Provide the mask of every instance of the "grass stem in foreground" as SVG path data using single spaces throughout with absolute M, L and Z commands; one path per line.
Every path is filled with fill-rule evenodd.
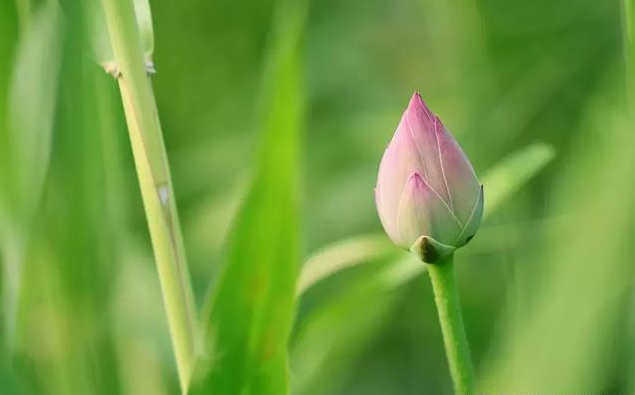
M 114 60 L 118 70 L 117 75 L 127 122 L 140 187 L 163 295 L 164 302 L 182 393 L 186 393 L 194 362 L 194 353 L 197 336 L 197 327 L 192 290 L 185 258 L 182 238 L 158 113 L 151 85 L 148 77 L 132 0 L 102 0 L 114 55 Z

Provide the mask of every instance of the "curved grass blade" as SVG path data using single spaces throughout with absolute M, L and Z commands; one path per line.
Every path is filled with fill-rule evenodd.
M 512 194 L 524 185 L 553 159 L 555 154 L 553 148 L 543 143 L 535 143 L 516 152 L 505 158 L 489 171 L 482 180 L 486 194 L 484 212 L 487 215 L 494 211 L 498 206 Z
M 297 294 L 300 295 L 312 286 L 321 280 L 341 270 L 387 255 L 395 254 L 394 248 L 391 242 L 387 239 L 383 233 L 371 233 L 351 237 L 343 240 L 338 241 L 322 249 L 309 257 L 305 263 L 297 285 Z

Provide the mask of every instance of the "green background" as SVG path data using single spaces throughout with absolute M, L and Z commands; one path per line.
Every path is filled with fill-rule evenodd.
M 451 385 L 428 277 L 417 267 L 390 271 L 406 258 L 386 242 L 375 210 L 373 190 L 379 161 L 413 92 L 418 90 L 464 149 L 485 186 L 486 202 L 490 191 L 510 190 L 490 211 L 476 238 L 456 255 L 456 268 L 468 335 L 473 353 L 479 392 L 490 394 L 618 394 L 635 392 L 635 248 L 635 121 L 628 99 L 632 94 L 627 2 L 586 0 L 315 0 L 302 12 L 290 2 L 258 0 L 150 1 L 154 26 L 154 88 L 171 168 L 197 305 L 203 312 L 232 248 L 250 249 L 241 260 L 258 260 L 260 250 L 246 242 L 226 242 L 233 222 L 238 235 L 250 235 L 249 218 L 257 218 L 256 236 L 270 231 L 278 249 L 267 257 L 267 275 L 276 280 L 278 256 L 297 266 L 334 244 L 346 246 L 317 262 L 325 267 L 352 258 L 355 264 L 315 284 L 299 297 L 288 347 L 290 393 L 300 395 L 451 394 Z M 0 5 L 0 162 L 2 201 L 0 235 L 3 269 L 2 347 L 0 351 L 0 394 L 177 394 L 179 386 L 117 85 L 95 62 L 89 37 L 92 27 L 80 2 L 4 1 Z M 299 188 L 299 215 L 262 202 L 273 184 Z M 278 169 L 295 144 L 266 138 L 268 130 L 300 117 L 291 134 L 299 143 L 297 169 Z M 12 282 L 9 268 L 19 250 L 21 282 L 15 303 L 7 300 Z M 289 58 L 277 54 L 288 34 L 300 36 Z M 226 319 L 223 329 L 231 335 L 245 329 Z M 297 96 L 275 96 L 297 82 Z M 250 196 L 242 218 L 234 221 L 245 196 Z

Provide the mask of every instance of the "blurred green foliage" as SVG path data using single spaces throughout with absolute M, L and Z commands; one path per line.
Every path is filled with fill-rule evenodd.
M 288 394 L 288 381 L 287 342 L 294 317 L 295 284 L 300 265 L 300 171 L 299 164 L 304 108 L 301 48 L 308 3 L 302 1 L 280 1 L 275 13 L 275 23 L 271 37 L 269 58 L 265 70 L 263 93 L 262 138 L 251 187 L 234 222 L 227 249 L 227 257 L 210 300 L 210 312 L 206 314 L 204 339 L 208 358 L 200 357 L 190 394 Z
M 458 277 L 468 335 L 472 345 L 480 391 L 487 393 L 627 393 L 635 388 L 634 217 L 633 107 L 624 99 L 632 93 L 634 47 L 626 27 L 632 2 L 580 0 L 471 0 L 313 1 L 299 25 L 286 26 L 298 17 L 295 3 L 269 0 L 151 1 L 157 73 L 152 76 L 172 171 L 197 304 L 225 334 L 210 362 L 223 361 L 223 346 L 263 350 L 256 342 L 240 344 L 244 334 L 272 324 L 277 361 L 275 377 L 285 369 L 283 342 L 291 327 L 292 283 L 301 262 L 356 261 L 322 277 L 295 301 L 298 307 L 288 347 L 291 394 L 451 394 L 451 387 L 429 282 L 422 270 L 395 253 L 367 254 L 368 235 L 382 234 L 372 195 L 378 163 L 413 90 L 418 90 L 462 145 L 480 175 L 493 168 L 515 170 L 490 177 L 492 188 L 509 192 L 467 248 L 456 255 Z M 178 382 L 116 82 L 99 68 L 91 47 L 92 27 L 80 2 L 43 0 L 0 1 L 0 253 L 3 267 L 0 394 L 178 394 Z M 252 312 L 239 298 L 261 272 L 270 282 L 281 286 L 255 302 L 262 307 L 255 330 L 242 320 L 216 318 L 233 312 L 247 318 Z M 17 219 L 12 180 L 41 172 L 18 204 L 29 202 L 28 219 Z M 552 146 L 556 158 L 537 174 L 521 160 L 504 162 L 514 151 L 549 162 L 535 147 Z M 254 372 L 249 353 L 227 365 L 226 375 L 248 375 Z M 239 234 L 263 236 L 270 233 L 271 243 L 240 252 Z M 16 142 L 51 133 L 50 147 Z M 301 188 L 300 215 L 287 217 L 294 206 L 292 188 Z M 20 277 L 11 277 L 16 244 L 19 248 Z M 41 34 L 42 21 L 55 21 L 54 34 Z M 15 295 L 15 314 L 10 310 L 6 295 Z M 271 312 L 282 305 L 284 312 L 278 321 Z M 341 248 L 347 239 L 359 241 L 351 248 Z M 16 169 L 15 157 L 28 158 Z M 300 165 L 290 159 L 296 148 Z M 373 238 L 385 252 L 385 240 Z

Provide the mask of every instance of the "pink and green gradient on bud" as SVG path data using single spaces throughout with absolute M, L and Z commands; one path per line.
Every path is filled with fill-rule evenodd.
M 480 224 L 483 210 L 483 189 L 478 180 L 471 164 L 462 150 L 437 117 L 427 107 L 419 94 L 415 92 L 381 161 L 375 192 L 377 209 L 384 229 L 393 242 L 402 248 L 416 251 L 424 262 L 432 263 L 467 243 L 475 234 Z

